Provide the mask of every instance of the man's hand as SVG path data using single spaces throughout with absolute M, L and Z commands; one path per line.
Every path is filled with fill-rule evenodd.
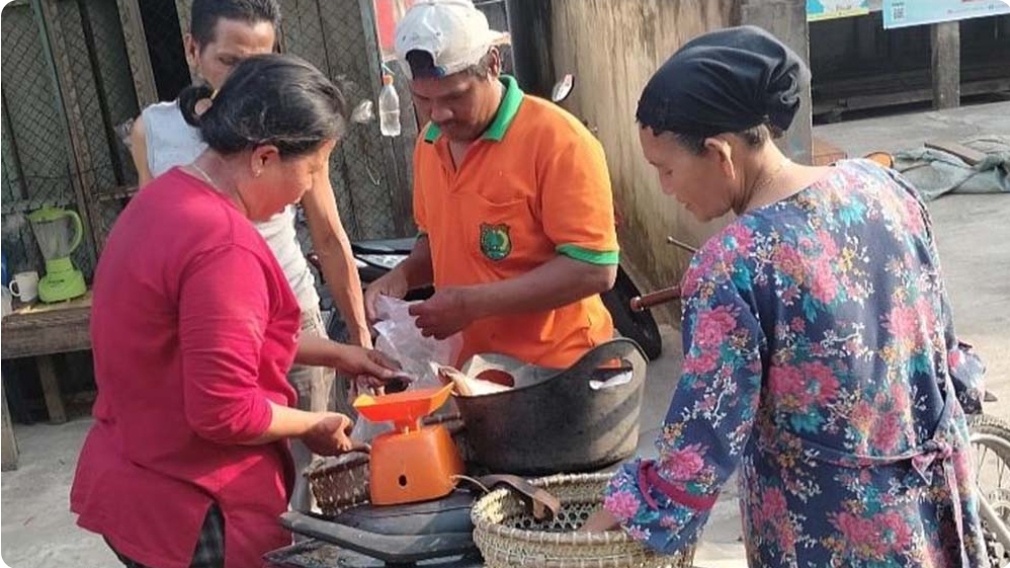
M 620 525 L 619 521 L 610 513 L 605 508 L 598 511 L 594 512 L 578 530 L 578 532 L 584 532 L 593 533 L 604 532 L 617 529 Z
M 448 287 L 436 291 L 434 295 L 426 301 L 410 306 L 409 313 L 417 317 L 416 324 L 424 336 L 439 339 L 444 339 L 464 329 L 478 318 L 466 288 Z
M 327 413 L 318 413 L 319 419 L 301 439 L 313 453 L 323 456 L 331 456 L 350 451 L 354 447 L 349 435 L 353 425 L 353 420 L 342 414 L 325 412 Z
M 364 300 L 367 320 L 374 323 L 377 319 L 377 308 L 376 304 L 379 296 L 387 296 L 398 299 L 403 299 L 409 290 L 408 282 L 404 273 L 398 267 L 388 272 L 378 279 L 368 285 L 365 291 L 365 296 Z

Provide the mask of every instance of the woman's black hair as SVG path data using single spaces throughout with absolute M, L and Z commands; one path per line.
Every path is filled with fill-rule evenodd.
M 204 141 L 214 150 L 226 155 L 268 144 L 276 146 L 283 157 L 303 155 L 312 151 L 325 141 L 340 138 L 346 126 L 346 104 L 342 92 L 318 70 L 300 58 L 290 55 L 267 54 L 249 57 L 234 68 L 206 111 L 201 115 L 196 115 L 197 102 L 212 96 L 212 90 L 206 85 L 195 85 L 187 88 L 179 96 L 179 105 L 185 120 L 200 129 Z
M 256 24 L 260 22 L 268 22 L 276 29 L 280 26 L 281 12 L 277 0 L 194 0 L 190 12 L 190 33 L 196 42 L 201 48 L 215 41 L 217 22 L 222 19 L 234 20 L 251 24 Z
M 751 148 L 759 148 L 769 140 L 781 138 L 785 132 L 776 126 L 767 123 L 743 130 L 729 133 L 739 137 Z M 696 134 L 688 134 L 671 131 L 675 139 L 687 150 L 698 156 L 704 155 L 706 149 L 705 141 L 710 137 Z M 640 126 L 649 126 L 641 123 Z

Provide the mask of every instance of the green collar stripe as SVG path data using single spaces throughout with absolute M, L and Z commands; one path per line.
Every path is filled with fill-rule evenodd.
M 555 249 L 558 253 L 573 259 L 584 262 L 597 265 L 615 265 L 619 264 L 619 251 L 596 251 L 580 247 L 573 245 L 568 244 L 559 246 Z
M 506 87 L 505 93 L 494 120 L 484 134 L 483 138 L 500 142 L 504 137 L 506 133 L 516 116 L 523 100 L 523 93 L 514 78 L 508 75 L 502 75 L 501 79 Z
M 500 142 L 504 137 L 518 112 L 522 102 L 524 94 L 513 77 L 508 75 L 502 75 L 501 80 L 506 86 L 505 93 L 494 120 L 487 129 L 482 137 L 484 139 Z M 437 125 L 430 123 L 425 132 L 425 142 L 434 143 L 442 133 Z
M 425 133 L 425 142 L 430 143 L 434 143 L 440 135 L 440 128 L 433 123 L 429 123 Z

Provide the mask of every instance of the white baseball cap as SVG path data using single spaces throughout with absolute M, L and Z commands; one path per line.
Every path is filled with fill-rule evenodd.
M 434 65 L 442 76 L 451 75 L 479 63 L 492 46 L 509 43 L 509 34 L 491 30 L 485 15 L 475 7 L 471 0 L 417 0 L 402 18 L 396 29 L 395 49 L 399 59 L 406 61 L 407 52 L 417 50 L 429 53 L 432 57 Z

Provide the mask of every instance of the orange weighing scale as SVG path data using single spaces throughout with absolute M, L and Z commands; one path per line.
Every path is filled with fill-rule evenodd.
M 452 384 L 439 388 L 422 389 L 386 395 L 361 395 L 352 403 L 360 415 L 373 422 L 392 422 L 394 430 L 376 436 L 371 443 L 369 482 L 370 501 L 375 505 L 395 505 L 427 501 L 442 498 L 452 493 L 459 475 L 465 474 L 465 465 L 449 432 L 442 424 L 422 425 L 421 420 L 443 406 L 452 394 Z
M 456 485 L 465 471 L 464 463 L 448 429 L 440 424 L 422 424 L 422 419 L 436 411 L 450 398 L 452 384 L 440 388 L 424 389 L 379 396 L 361 395 L 352 403 L 362 417 L 375 422 L 392 422 L 394 430 L 379 435 L 372 439 L 369 462 L 369 502 L 345 510 L 331 517 L 298 511 L 288 511 L 281 516 L 281 524 L 295 533 L 337 546 L 347 564 L 370 568 L 413 567 L 423 562 L 425 566 L 451 568 L 478 568 L 483 565 L 472 537 L 471 507 L 478 493 Z M 286 549 L 273 553 L 276 559 L 291 552 Z M 481 478 L 486 486 L 493 486 L 487 478 Z M 294 546 L 319 546 L 310 542 Z M 333 566 L 344 566 L 343 562 L 334 562 Z

